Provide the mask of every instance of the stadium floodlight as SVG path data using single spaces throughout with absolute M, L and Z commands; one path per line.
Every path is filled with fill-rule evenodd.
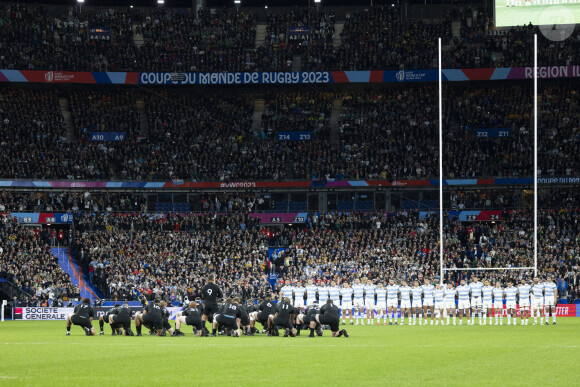
M 268 9 L 268 7 L 269 6 L 265 5 L 265 9 Z
M 234 3 L 238 5 L 241 4 L 241 0 L 234 0 Z
M 157 4 L 159 5 L 163 5 L 165 2 L 165 0 L 157 0 Z
M 77 3 L 81 4 L 84 3 L 84 0 L 77 0 Z
M 321 3 L 321 0 L 314 0 L 314 3 L 318 4 Z

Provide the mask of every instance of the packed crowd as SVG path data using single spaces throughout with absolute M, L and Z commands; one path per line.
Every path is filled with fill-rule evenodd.
M 110 172 L 107 167 L 107 152 L 95 145 L 80 146 L 69 141 L 63 117 L 60 111 L 59 102 L 59 92 L 55 89 L 44 89 L 34 90 L 14 88 L 1 88 L 0 93 L 0 145 L 3 151 L 0 157 L 0 164 L 3 178 L 38 179 L 104 179 L 110 177 Z
M 200 9 L 197 14 L 189 9 L 174 9 L 163 7 L 153 9 L 85 8 L 82 13 L 71 7 L 67 13 L 51 10 L 43 6 L 26 4 L 5 4 L 0 7 L 0 68 L 19 69 L 114 71 L 292 71 L 293 56 L 302 53 L 302 70 L 347 70 L 437 68 L 437 36 L 443 39 L 443 65 L 449 68 L 531 66 L 533 61 L 533 33 L 539 34 L 539 65 L 569 65 L 579 63 L 580 30 L 563 42 L 553 42 L 543 37 L 536 26 L 521 26 L 500 34 L 489 34 L 492 21 L 486 9 L 454 8 L 444 15 L 442 22 L 406 20 L 399 7 L 370 7 L 337 15 L 332 11 L 318 12 L 311 7 L 270 13 L 266 20 L 266 36 L 264 42 L 256 42 L 257 19 L 252 13 L 234 9 Z M 310 26 L 310 39 L 290 41 L 288 27 Z M 333 47 L 334 27 L 337 20 L 344 20 L 344 29 L 341 34 L 341 44 Z M 90 36 L 90 27 L 109 29 L 102 36 Z M 454 20 L 460 23 L 459 34 L 453 37 L 451 25 Z
M 8 211 L 25 212 L 70 212 L 75 213 L 80 211 L 113 212 L 138 211 L 144 212 L 147 210 L 146 203 L 146 199 L 143 195 L 131 193 L 115 193 L 93 192 L 34 192 L 12 191 L 3 190 L 0 194 L 0 212 Z
M 90 141 L 89 136 L 91 132 L 124 132 L 127 139 L 134 139 L 140 133 L 140 128 L 139 113 L 136 106 L 136 96 L 131 90 L 119 91 L 107 91 L 100 89 L 89 89 L 85 88 L 81 91 L 77 90 L 72 91 L 69 96 L 69 104 L 75 128 L 81 137 L 81 142 L 85 144 Z
M 122 174 L 124 178 L 143 180 L 164 180 L 177 179 L 200 180 L 235 180 L 249 179 L 276 180 L 284 177 L 286 173 L 282 148 L 275 142 L 264 139 L 264 134 L 252 130 L 252 98 L 242 95 L 214 95 L 210 97 L 185 93 L 166 91 L 148 96 L 145 101 L 149 124 L 150 136 L 128 148 L 120 149 L 115 157 L 122 169 Z
M 29 227 L 19 226 L 16 222 L 2 218 L 0 225 L 0 275 L 8 280 L 24 291 L 25 295 L 16 296 L 17 301 L 29 306 L 46 306 L 67 304 L 69 300 L 80 299 L 79 289 L 71 283 L 69 275 L 60 267 L 57 257 L 52 255 L 45 236 Z
M 383 281 L 388 278 L 411 280 L 437 279 L 439 275 L 438 240 L 438 220 L 433 214 L 424 217 L 413 211 L 383 214 L 375 213 L 346 214 L 332 213 L 310 214 L 304 226 L 275 230 L 262 227 L 258 221 L 242 214 L 193 215 L 164 217 L 134 216 L 92 216 L 80 219 L 78 227 L 77 249 L 82 250 L 83 262 L 93 267 L 95 282 L 103 292 L 119 298 L 135 298 L 140 294 L 161 294 L 173 300 L 194 296 L 208 272 L 216 272 L 227 292 L 244 287 L 244 294 L 254 297 L 263 288 L 265 276 L 275 271 L 285 281 L 351 281 L 356 278 L 368 278 L 374 281 Z M 461 223 L 453 219 L 446 223 L 446 268 L 481 267 L 533 267 L 533 225 L 530 211 L 503 211 L 502 221 L 494 223 Z M 540 213 L 540 272 L 554 274 L 564 297 L 578 298 L 578 266 L 580 262 L 577 221 L 580 214 L 577 210 L 557 211 L 546 210 Z M 534 270 L 502 271 L 486 273 L 487 278 L 499 280 L 529 278 Z M 444 279 L 455 283 L 466 276 L 468 272 L 449 270 Z M 273 245 L 273 238 L 286 251 L 274 253 L 269 259 L 268 247 Z
M 261 95 L 216 93 L 209 95 L 165 90 L 150 92 L 142 96 L 135 90 L 71 91 L 69 97 L 75 134 L 70 140 L 60 111 L 58 90 L 6 88 L 0 89 L 0 130 L 5 151 L 0 157 L 3 178 L 102 180 L 116 178 L 127 180 L 216 180 L 345 179 L 381 179 L 392 180 L 432 178 L 438 176 L 438 136 L 437 89 L 431 85 L 400 88 L 336 92 L 310 91 L 280 91 L 267 93 L 261 122 L 254 126 L 253 102 Z M 444 90 L 444 176 L 451 178 L 496 177 L 530 177 L 533 169 L 532 92 L 526 85 L 505 85 L 493 87 L 446 86 Z M 579 176 L 580 164 L 574 154 L 580 140 L 578 121 L 579 94 L 574 84 L 564 85 L 551 83 L 541 87 L 538 152 L 539 177 L 562 176 Z M 119 131 L 127 133 L 123 142 L 91 141 L 88 134 L 100 131 Z M 292 131 L 309 132 L 309 139 L 298 141 L 280 141 L 278 133 Z M 337 100 L 342 105 L 335 129 L 331 128 L 331 116 Z M 137 109 L 137 101 L 143 102 L 143 116 Z M 149 125 L 142 126 L 146 116 Z

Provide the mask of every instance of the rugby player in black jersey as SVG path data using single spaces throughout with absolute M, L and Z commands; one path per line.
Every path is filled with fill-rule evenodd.
M 290 298 L 286 296 L 277 306 L 275 315 L 269 315 L 269 324 L 277 329 L 280 325 L 285 330 L 284 337 L 290 336 L 295 337 L 296 335 L 296 331 L 293 326 L 291 320 L 291 315 L 295 313 L 295 309 Z
M 126 336 L 133 336 L 134 334 L 131 329 L 131 320 L 132 312 L 129 306 L 128 302 L 125 301 L 122 305 L 116 305 L 115 309 L 115 313 L 109 315 L 109 323 L 116 328 L 123 327 L 124 332 Z
M 217 313 L 219 308 L 218 299 L 223 298 L 223 294 L 221 290 L 215 283 L 215 274 L 211 273 L 208 277 L 208 282 L 202 289 L 202 298 L 204 302 L 204 308 L 202 318 L 205 326 L 205 321 L 213 322 L 213 315 Z
M 184 336 L 184 333 L 180 330 L 182 324 L 193 326 L 195 336 L 204 336 L 205 332 L 202 330 L 203 326 L 202 317 L 200 310 L 199 310 L 196 302 L 192 300 L 189 304 L 181 313 L 181 316 L 176 317 L 176 323 L 175 321 L 176 328 L 173 336 Z
M 332 337 L 340 337 L 343 335 L 348 338 L 349 336 L 346 330 L 339 330 L 340 316 L 340 311 L 338 307 L 334 305 L 333 301 L 329 299 L 322 307 L 319 314 L 316 314 L 310 322 L 310 335 L 307 337 L 314 337 L 314 331 L 316 327 L 316 323 L 323 325 L 329 325 L 332 333 Z
M 152 327 L 155 331 L 157 336 L 161 336 L 163 329 L 163 312 L 160 306 L 158 301 L 152 303 L 148 303 L 146 309 L 141 313 L 136 314 L 135 319 L 135 323 L 137 332 L 136 336 L 142 336 L 141 331 L 143 325 L 148 325 Z
M 239 305 L 240 299 L 236 296 L 231 303 L 227 302 L 223 305 L 221 312 L 215 315 L 212 325 L 212 332 L 211 337 L 216 337 L 218 325 L 221 325 L 230 330 L 232 337 L 240 337 L 240 333 L 239 326 L 241 318 L 241 311 Z
M 115 306 L 107 311 L 105 314 L 99 317 L 99 324 L 100 330 L 99 335 L 104 335 L 104 325 L 105 323 L 109 323 L 109 316 L 114 315 L 116 312 L 116 307 L 120 306 L 120 304 L 115 304 Z M 110 324 L 113 336 L 117 334 L 117 330 L 115 324 Z
M 90 299 L 84 298 L 82 303 L 76 306 L 73 313 L 68 315 L 66 320 L 66 324 L 67 330 L 66 335 L 70 335 L 70 329 L 72 324 L 81 326 L 85 332 L 87 336 L 95 336 L 95 330 L 92 325 L 92 323 L 94 316 L 94 311 L 90 304 Z

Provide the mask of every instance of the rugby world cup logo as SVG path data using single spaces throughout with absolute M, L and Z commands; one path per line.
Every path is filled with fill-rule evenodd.
M 52 82 L 54 79 L 54 73 L 53 71 L 49 71 L 45 73 L 45 81 L 48 82 Z
M 401 70 L 396 73 L 396 78 L 398 82 L 401 82 L 405 80 L 405 71 L 403 70 Z

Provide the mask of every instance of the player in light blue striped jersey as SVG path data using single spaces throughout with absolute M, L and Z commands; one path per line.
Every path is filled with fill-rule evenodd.
M 503 316 L 504 310 L 503 305 L 504 290 L 499 280 L 497 280 L 495 286 L 493 290 L 494 303 L 493 303 L 495 319 L 495 325 L 503 325 Z
M 367 323 L 371 325 L 374 323 L 374 318 L 376 313 L 375 308 L 375 296 L 376 298 L 375 290 L 377 286 L 368 278 L 364 286 L 365 298 L 365 304 L 367 319 Z
M 419 313 L 419 325 L 422 325 L 422 298 L 423 290 L 418 281 L 416 281 L 412 284 L 415 285 L 411 288 L 412 298 L 412 307 L 413 321 L 411 325 L 416 325 L 416 317 Z
M 425 319 L 423 325 L 427 325 L 427 320 L 428 312 L 430 312 L 430 325 L 434 324 L 433 319 L 434 321 L 434 295 L 433 295 L 435 288 L 428 279 L 425 279 L 424 285 L 422 286 L 423 292 L 423 311 Z
M 320 306 L 325 305 L 327 300 L 329 299 L 329 293 L 328 288 L 323 280 L 321 280 L 317 288 L 318 297 L 319 303 Z
M 482 289 L 482 303 L 483 321 L 483 325 L 486 325 L 486 317 L 489 317 L 489 325 L 492 325 L 492 316 L 493 304 L 492 297 L 494 288 L 490 284 L 490 280 L 484 280 L 484 286 Z
M 525 279 L 521 279 L 521 283 L 518 287 L 519 299 L 519 306 L 521 321 L 521 325 L 528 325 L 529 318 L 530 302 L 530 292 L 531 286 L 527 283 Z
M 460 285 L 456 288 L 458 296 L 459 321 L 459 325 L 463 325 L 463 319 L 464 311 L 467 311 L 467 325 L 470 325 L 470 316 L 471 312 L 469 296 L 470 294 L 471 288 L 467 285 L 465 280 L 461 280 Z
M 483 310 L 482 301 L 482 293 L 483 283 L 479 281 L 477 277 L 473 275 L 472 281 L 469 285 L 471 292 L 471 325 L 474 325 L 475 314 L 477 313 L 479 318 L 479 324 L 482 325 L 482 308 Z
M 314 284 L 312 279 L 308 279 L 308 284 L 305 289 L 306 295 L 306 305 L 313 305 L 316 300 L 316 294 L 318 289 L 316 285 Z
M 294 300 L 293 294 L 294 296 L 294 288 L 291 284 L 290 281 L 286 281 L 284 285 L 280 290 L 279 296 L 280 296 L 279 300 L 281 301 L 285 299 L 285 298 L 289 298 L 290 300 Z
M 435 313 L 438 314 L 438 319 L 436 319 L 435 325 L 439 325 L 440 321 L 442 326 L 443 324 L 444 326 L 443 319 L 445 307 L 444 298 L 444 290 L 440 283 L 437 283 L 434 292 L 434 304 Z
M 400 308 L 401 312 L 401 325 L 404 325 L 404 321 L 405 313 L 408 317 L 408 322 L 411 326 L 411 302 L 410 297 L 411 291 L 411 287 L 409 287 L 406 281 L 402 281 L 402 285 L 399 290 L 401 297 L 401 304 Z
M 340 308 L 340 288 L 335 281 L 332 281 L 330 287 L 328 287 L 329 299 L 333 300 L 333 304 Z
M 515 315 L 517 311 L 516 306 L 516 297 L 518 293 L 518 288 L 514 287 L 512 282 L 508 282 L 508 287 L 504 290 L 506 298 L 507 320 L 507 325 L 511 325 L 512 317 L 514 321 L 514 325 L 516 325 L 515 321 L 517 320 Z
M 375 291 L 376 297 L 377 298 L 376 303 L 376 310 L 378 314 L 377 319 L 377 325 L 380 325 L 380 319 L 383 318 L 384 320 L 384 325 L 386 325 L 387 315 L 387 303 L 386 299 L 387 295 L 387 290 L 380 281 Z
M 546 283 L 544 281 L 544 293 L 545 297 L 544 300 L 546 320 L 546 325 L 549 325 L 548 317 L 549 313 L 552 317 L 553 325 L 556 325 L 556 308 L 558 296 L 557 286 L 554 282 L 552 277 L 548 275 Z
M 455 300 L 457 292 L 452 283 L 450 282 L 444 290 L 445 294 L 445 304 L 447 312 L 447 325 L 451 324 L 450 323 L 450 314 L 453 318 L 453 325 L 456 325 L 456 305 Z
M 389 318 L 389 325 L 392 325 L 393 318 L 396 326 L 397 325 L 398 305 L 398 300 L 399 286 L 395 284 L 394 280 L 390 278 L 387 288 L 387 311 Z M 386 325 L 386 320 L 385 323 Z
M 355 279 L 355 283 L 352 287 L 353 291 L 353 305 L 355 309 L 354 311 L 355 315 L 355 321 L 356 319 L 355 325 L 359 325 L 359 319 L 361 319 L 361 315 L 364 309 L 364 286 L 361 284 L 359 279 Z M 364 319 L 363 317 L 362 325 L 364 325 Z
M 539 282 L 539 280 L 537 277 L 533 279 L 533 286 L 531 287 L 532 297 L 532 310 L 534 318 L 534 325 L 538 324 L 537 323 L 537 314 L 541 315 L 540 316 L 540 324 L 543 325 L 543 319 L 544 319 L 543 315 L 544 303 L 544 284 Z
M 349 316 L 350 318 L 350 325 L 353 325 L 353 302 L 352 304 L 353 296 L 353 289 L 348 282 L 345 281 L 340 289 L 341 305 L 343 317 L 343 326 L 346 322 L 346 317 Z

